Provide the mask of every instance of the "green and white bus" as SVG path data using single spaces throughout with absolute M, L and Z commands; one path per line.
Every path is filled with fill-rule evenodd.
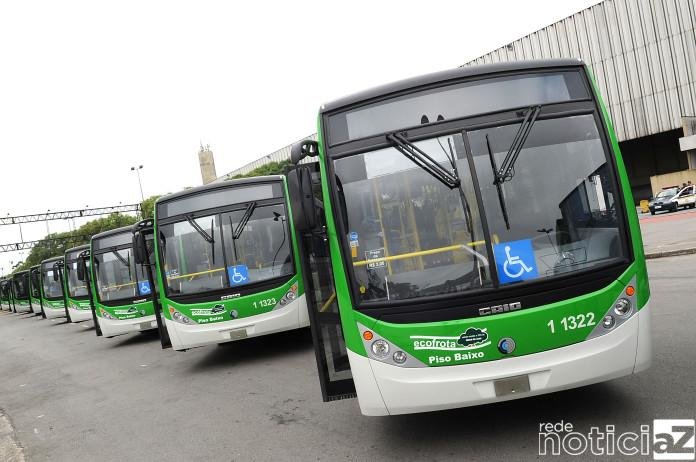
M 41 288 L 42 305 L 45 318 L 50 319 L 63 317 L 67 317 L 70 323 L 67 308 L 65 294 L 64 276 L 63 272 L 64 266 L 64 256 L 58 256 L 42 261 L 41 266 L 41 279 L 42 283 Z
M 296 266 L 297 254 L 293 228 L 288 219 L 288 206 L 284 176 L 265 176 L 219 182 L 162 197 L 155 203 L 155 220 L 145 220 L 134 228 L 134 246 L 139 262 L 148 263 L 146 243 L 148 236 L 154 233 L 156 271 L 151 284 L 158 280 L 160 296 L 157 309 L 162 345 L 178 350 L 226 342 L 309 326 L 301 273 Z
M 616 378 L 645 370 L 651 362 L 649 288 L 640 230 L 629 183 L 611 123 L 587 67 L 577 59 L 510 63 L 461 68 L 385 85 L 321 106 L 317 140 L 295 144 L 290 155 L 297 166 L 287 177 L 303 258 L 306 289 L 324 400 L 357 395 L 363 415 L 390 415 L 460 407 L 552 392 Z M 319 170 L 297 163 L 315 155 Z
M 43 312 L 41 298 L 41 274 L 40 265 L 36 265 L 31 267 L 29 271 L 30 293 L 30 300 L 33 313 L 43 316 Z
M 80 256 L 82 252 L 89 249 L 89 244 L 68 249 L 64 254 L 65 262 L 64 277 L 66 285 L 66 298 L 67 308 L 71 322 L 80 322 L 92 319 L 92 313 L 87 284 L 85 282 L 78 279 L 78 273 L 77 269 L 80 262 Z
M 27 270 L 14 273 L 12 280 L 13 284 L 14 305 L 13 308 L 15 313 L 32 312 L 30 294 L 30 280 L 29 271 Z
M 92 237 L 90 255 L 90 270 L 85 273 L 91 275 L 90 282 L 96 318 L 97 336 L 102 335 L 108 338 L 129 333 L 151 330 L 157 328 L 149 282 L 143 266 L 135 262 L 132 249 L 132 228 L 128 226 L 100 233 Z
M 12 283 L 11 279 L 3 279 L 0 283 L 0 294 L 2 303 L 1 308 L 8 311 L 13 311 L 13 302 Z

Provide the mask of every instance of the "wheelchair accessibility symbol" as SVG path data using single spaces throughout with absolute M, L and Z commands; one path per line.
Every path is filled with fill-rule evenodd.
M 494 245 L 494 255 L 498 271 L 498 275 L 501 283 L 521 281 L 538 277 L 538 271 L 536 267 L 536 263 L 531 240 L 522 240 L 506 242 Z
M 149 295 L 151 292 L 150 284 L 149 281 L 140 281 L 138 285 L 138 290 L 139 288 L 140 295 Z
M 249 282 L 248 271 L 248 267 L 245 265 L 228 266 L 227 269 L 231 286 L 241 285 Z

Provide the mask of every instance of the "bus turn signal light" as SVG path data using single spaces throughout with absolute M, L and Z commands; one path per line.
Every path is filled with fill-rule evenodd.
M 363 331 L 363 336 L 364 340 L 368 341 L 372 340 L 373 336 L 373 333 L 370 331 L 365 331 L 364 333 Z
M 628 286 L 626 289 L 626 295 L 631 296 L 633 296 L 635 293 L 635 288 L 632 286 Z

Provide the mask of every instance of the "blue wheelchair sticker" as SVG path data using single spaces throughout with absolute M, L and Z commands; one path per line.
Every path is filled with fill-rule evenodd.
M 358 241 L 358 233 L 353 231 L 349 233 L 349 240 L 352 241 Z
M 533 279 L 538 277 L 538 272 L 531 239 L 506 242 L 494 245 L 493 250 L 499 277 L 500 283 L 507 283 Z
M 140 281 L 138 284 L 139 293 L 142 295 L 148 295 L 151 293 L 151 289 L 149 281 Z
M 227 270 L 231 286 L 243 285 L 249 283 L 248 268 L 246 265 L 238 265 L 234 266 L 228 266 Z

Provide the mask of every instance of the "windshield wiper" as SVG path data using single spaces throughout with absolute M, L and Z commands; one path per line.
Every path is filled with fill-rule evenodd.
M 238 240 L 242 233 L 252 214 L 256 207 L 256 202 L 250 202 L 245 210 L 244 215 L 243 215 L 233 233 L 233 240 Z
M 410 160 L 446 186 L 452 190 L 460 186 L 460 180 L 456 175 L 449 172 L 445 169 L 436 161 L 401 134 L 395 133 L 386 136 L 387 140 L 391 142 L 397 150 Z
M 523 120 L 503 161 L 499 170 L 493 170 L 496 176 L 495 181 L 498 184 L 511 180 L 515 175 L 514 166 L 522 148 L 528 137 L 533 125 L 537 119 L 541 110 L 541 106 L 537 105 L 527 109 Z
M 498 181 L 497 174 L 498 170 L 494 156 L 491 148 L 488 134 L 485 135 L 486 145 L 487 151 L 489 156 L 493 173 L 496 178 L 494 181 L 494 185 L 496 186 L 500 206 L 506 226 L 509 231 L 510 228 L 509 219 L 507 211 L 506 204 L 502 189 L 502 182 Z
M 125 258 L 116 250 L 112 250 L 111 253 L 113 253 L 122 264 L 127 267 L 130 268 L 130 264 L 129 260 Z
M 203 230 L 197 222 L 190 216 L 186 216 L 186 218 L 189 223 L 204 239 L 207 243 L 213 244 L 214 242 L 214 237 L 210 235 L 204 230 Z M 212 232 L 212 228 L 211 226 L 211 230 Z
M 214 233 L 214 218 L 211 218 L 210 235 L 190 216 L 186 216 L 186 218 L 189 223 L 201 236 L 207 243 L 211 244 L 212 250 L 212 263 L 215 264 L 215 249 L 214 242 L 215 244 Z

